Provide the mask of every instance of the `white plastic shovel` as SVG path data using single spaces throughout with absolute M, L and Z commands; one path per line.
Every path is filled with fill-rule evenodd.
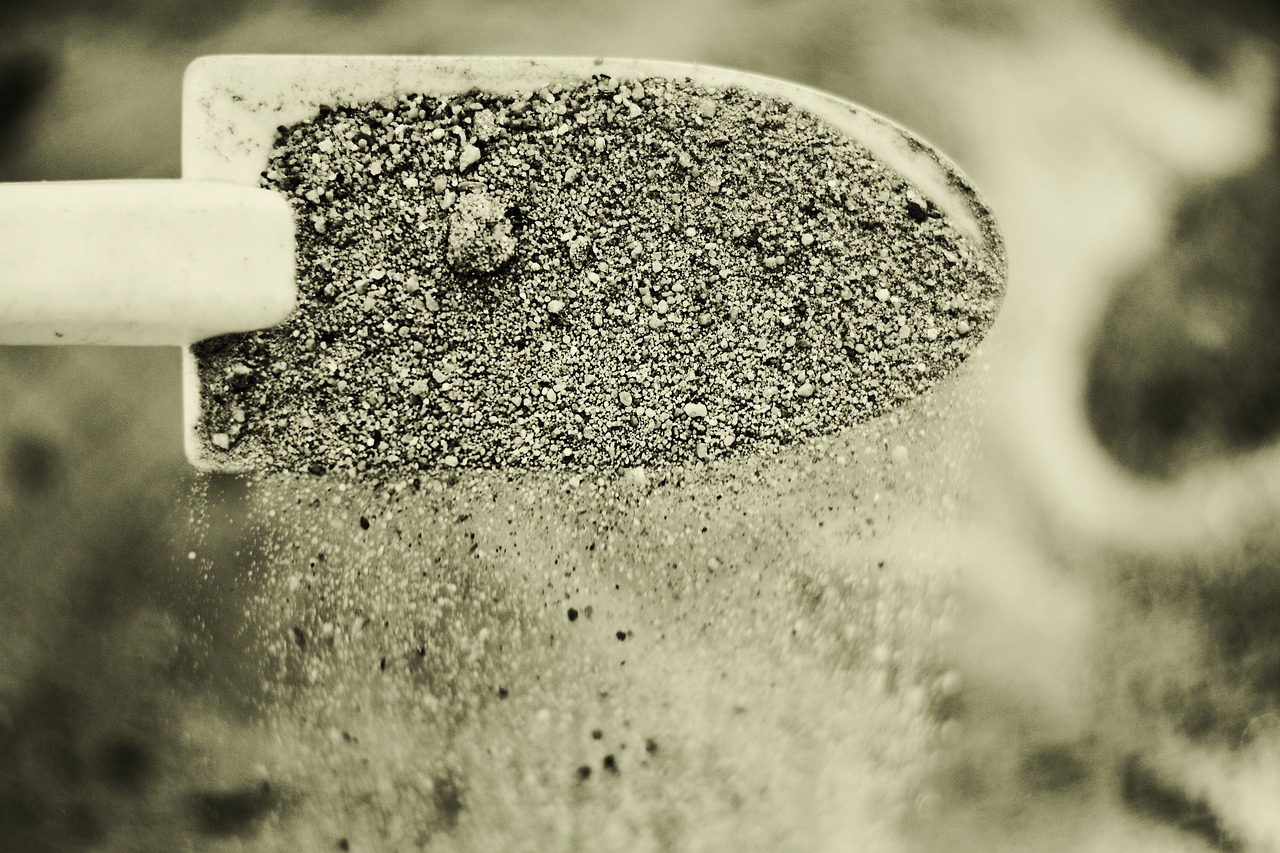
M 414 92 L 446 97 L 476 89 L 499 93 L 529 92 L 551 85 L 572 85 L 602 74 L 626 78 L 673 77 L 711 86 L 736 86 L 790 101 L 842 128 L 909 181 L 962 229 L 1003 256 L 995 223 L 958 170 L 918 137 L 863 107 L 786 81 L 708 66 L 654 61 L 560 58 L 230 55 L 201 58 L 188 67 L 184 82 L 182 181 L 121 181 L 0 185 L 0 344 L 187 345 L 210 336 L 271 326 L 284 320 L 295 305 L 293 217 L 285 198 L 257 186 L 269 159 L 277 129 L 314 116 L 320 106 L 399 97 Z M 197 440 L 196 426 L 200 412 L 199 379 L 188 349 L 183 372 L 187 456 L 199 469 L 221 468 Z

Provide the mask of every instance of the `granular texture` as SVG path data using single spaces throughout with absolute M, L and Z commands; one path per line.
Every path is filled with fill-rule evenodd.
M 1002 260 L 966 236 L 926 198 L 847 135 L 788 103 L 735 88 L 709 89 L 669 79 L 619 81 L 603 76 L 575 87 L 510 97 L 474 92 L 448 100 L 414 94 L 392 101 L 325 107 L 313 119 L 282 129 L 263 184 L 288 194 L 299 223 L 299 307 L 281 327 L 197 343 L 204 407 L 200 431 L 216 459 L 264 470 L 365 472 L 404 468 L 605 468 L 707 460 L 791 443 L 867 420 L 919 394 L 963 361 L 993 320 L 1002 292 Z

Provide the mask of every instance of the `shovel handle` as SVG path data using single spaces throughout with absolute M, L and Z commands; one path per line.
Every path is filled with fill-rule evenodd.
M 296 295 L 294 280 L 295 227 L 288 201 L 273 191 L 219 183 L 181 180 L 0 183 L 0 344 L 185 345 L 215 335 L 267 327 L 282 321 L 294 307 Z

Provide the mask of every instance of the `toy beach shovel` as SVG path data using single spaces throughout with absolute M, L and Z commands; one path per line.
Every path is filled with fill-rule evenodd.
M 284 197 L 258 186 L 272 152 L 277 129 L 315 116 L 321 106 L 396 98 L 412 92 L 448 97 L 476 89 L 504 95 L 584 82 L 601 73 L 617 77 L 671 77 L 709 86 L 734 86 L 791 102 L 843 130 L 896 171 L 973 240 L 1002 254 L 991 217 L 953 166 L 911 133 L 857 105 L 790 82 L 708 66 L 652 61 L 557 58 L 230 55 L 201 58 L 188 67 L 184 83 L 182 180 L 0 184 L 0 344 L 170 345 L 184 347 L 184 431 L 188 457 L 200 470 L 230 469 L 201 434 L 201 387 L 191 343 L 222 334 L 270 327 L 284 320 L 295 305 L 293 214 Z

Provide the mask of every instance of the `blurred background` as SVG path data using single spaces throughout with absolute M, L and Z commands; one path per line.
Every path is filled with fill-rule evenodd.
M 656 0 L 208 0 L 8 0 L 0 5 L 0 181 L 179 177 L 181 74 L 195 56 L 234 52 L 607 55 L 709 62 L 789 78 L 865 104 L 912 128 L 949 154 L 987 197 L 1006 231 L 1012 268 L 1008 300 L 992 343 L 999 382 L 993 404 L 994 440 L 1016 464 L 1027 464 L 1054 435 L 1043 426 L 1059 417 L 1080 419 L 1110 457 L 1137 476 L 1158 480 L 1199 461 L 1242 452 L 1272 439 L 1280 421 L 1280 301 L 1276 291 L 1279 162 L 1272 133 L 1278 62 L 1275 15 L 1264 2 L 1156 0 Z M 147 740 L 168 737 L 166 710 L 146 687 L 158 676 L 197 691 L 255 676 L 229 662 L 213 673 L 175 638 L 195 633 L 234 646 L 235 581 L 197 585 L 172 568 L 185 560 L 190 483 L 181 449 L 179 356 L 175 350 L 0 349 L 0 838 L 25 838 L 35 850 L 91 844 L 105 832 L 103 802 L 124 810 L 130 788 L 157 771 Z M 205 550 L 248 548 L 246 534 L 214 519 Z M 51 835 L 34 832 L 54 810 L 65 817 Z M 215 481 L 208 488 L 234 493 L 235 484 Z

